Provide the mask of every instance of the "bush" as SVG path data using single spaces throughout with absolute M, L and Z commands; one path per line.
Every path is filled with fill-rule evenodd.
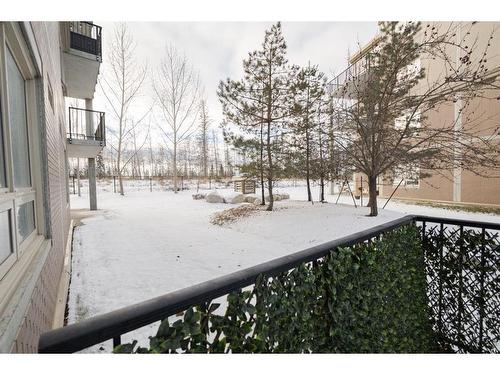
M 183 318 L 171 323 L 166 318 L 161 324 L 155 337 L 150 338 L 150 348 L 135 348 L 136 342 L 115 347 L 115 352 L 164 353 L 218 352 L 247 353 L 263 352 L 274 353 L 344 353 L 383 352 L 387 353 L 430 352 L 435 350 L 435 341 L 431 325 L 426 290 L 426 279 L 418 229 L 411 224 L 385 234 L 380 240 L 334 250 L 326 257 L 315 262 L 304 264 L 290 271 L 273 278 L 261 276 L 252 290 L 235 291 L 227 296 L 228 306 L 223 316 L 215 314 L 220 304 L 193 307 L 186 311 Z

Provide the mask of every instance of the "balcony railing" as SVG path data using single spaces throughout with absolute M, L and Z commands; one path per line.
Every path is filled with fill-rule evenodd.
M 100 146 L 106 146 L 105 112 L 103 112 L 72 107 L 69 108 L 68 129 L 67 137 L 70 144 L 75 140 L 82 140 L 95 141 L 100 143 Z
M 75 22 L 69 22 L 70 40 L 70 48 L 91 54 L 97 56 L 98 61 L 102 61 L 102 56 L 101 27 L 89 22 L 77 21 Z
M 363 76 L 368 70 L 370 66 L 370 55 L 368 54 L 357 61 L 353 64 L 351 64 L 345 69 L 330 81 L 329 80 L 329 85 L 331 85 L 334 92 L 340 90 L 345 89 L 345 86 L 353 82 Z
M 74 352 L 111 339 L 115 347 L 120 344 L 122 335 L 200 305 L 206 307 L 215 299 L 256 284 L 268 286 L 273 277 L 280 286 L 292 275 L 292 271 L 309 264 L 313 267 L 323 267 L 332 265 L 324 260 L 333 254 L 342 254 L 342 249 L 351 248 L 363 250 L 363 246 L 373 246 L 369 251 L 382 251 L 384 238 L 404 228 L 417 228 L 417 247 L 425 274 L 422 278 L 426 300 L 424 310 L 429 310 L 431 325 L 440 351 L 469 352 L 500 352 L 500 261 L 499 238 L 500 224 L 409 215 L 355 234 L 320 245 L 224 276 L 127 307 L 42 334 L 39 343 L 39 352 L 44 353 Z M 400 255 L 401 274 L 416 272 L 409 268 L 415 265 L 405 258 L 406 254 Z M 376 298 L 381 298 L 382 304 L 393 304 L 397 294 L 392 295 L 390 289 Z M 289 294 L 274 295 L 290 306 L 296 306 L 300 309 L 300 304 L 285 300 L 293 297 L 293 288 Z M 243 319 L 249 314 L 249 300 L 241 305 L 233 305 L 247 310 L 233 312 Z M 327 310 L 334 318 L 338 307 L 325 300 Z M 412 305 L 417 291 L 409 290 L 404 298 Z M 166 331 L 186 328 L 189 335 L 189 326 L 174 326 Z M 351 310 L 356 301 L 347 301 L 347 310 Z M 406 343 L 408 339 L 406 331 L 400 339 Z M 306 309 L 293 316 L 312 313 Z M 262 311 L 270 306 L 265 304 L 258 307 Z M 351 277 L 347 275 L 346 284 L 349 288 Z M 366 316 L 366 311 L 360 311 L 358 316 Z M 327 267 L 320 272 L 333 272 Z M 383 268 L 383 275 L 392 272 Z M 377 343 L 384 338 L 376 335 Z M 322 280 L 330 280 L 335 273 Z M 209 307 L 205 316 L 211 316 Z M 336 290 L 336 296 L 344 290 Z M 327 297 L 318 295 L 317 300 Z M 321 316 L 315 322 L 324 320 Z M 343 323 L 350 325 L 349 319 Z M 281 323 L 271 321 L 271 325 Z M 263 279 L 269 283 L 261 284 Z M 253 324 L 260 324 L 254 321 L 249 320 Z M 344 259 L 339 255 L 340 263 Z M 306 283 L 315 282 L 308 279 Z M 279 303 L 281 309 L 286 307 Z M 338 330 L 337 326 L 330 329 Z

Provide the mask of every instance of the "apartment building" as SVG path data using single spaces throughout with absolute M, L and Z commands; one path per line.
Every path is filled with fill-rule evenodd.
M 500 173 L 496 171 L 490 171 L 479 168 L 477 170 L 482 176 L 461 168 L 439 171 L 426 171 L 424 166 L 417 166 L 411 170 L 397 168 L 390 174 L 380 177 L 378 189 L 380 198 L 388 198 L 393 194 L 394 198 L 464 204 L 500 205 Z M 444 124 L 460 124 L 466 120 L 479 131 L 479 135 L 490 139 L 494 133 L 494 128 L 500 126 L 500 100 L 495 99 L 500 96 L 500 91 L 489 98 L 476 98 L 465 110 L 461 110 L 461 101 L 442 105 L 430 114 L 425 120 L 430 127 L 438 127 Z M 466 41 L 471 46 L 474 42 L 476 46 L 471 57 L 472 61 L 483 53 L 484 49 L 489 44 L 488 58 L 486 63 L 489 73 L 497 75 L 497 80 L 500 73 L 500 23 L 490 22 L 461 22 L 453 24 L 456 29 L 456 38 Z M 351 77 L 358 76 L 366 71 L 368 63 L 366 57 L 371 50 L 377 47 L 379 40 L 378 35 L 374 38 L 349 59 L 349 66 L 332 81 L 334 85 L 341 86 Z M 438 79 L 443 68 L 443 62 L 423 56 L 416 64 L 425 68 L 427 79 L 431 81 Z M 367 177 L 360 173 L 354 173 L 354 189 L 355 195 L 359 196 L 362 188 L 365 195 L 368 194 Z M 446 28 L 450 23 L 438 22 L 433 22 L 431 26 Z M 450 54 L 458 59 L 458 52 L 451 50 Z M 493 141 L 500 147 L 500 140 L 497 136 Z M 490 39 L 493 30 L 497 30 L 494 38 Z M 399 126 L 397 122 L 389 126 Z M 430 173 L 431 177 L 421 177 Z
M 104 113 L 92 111 L 92 103 L 101 61 L 101 27 L 88 22 L 0 22 L 0 352 L 36 352 L 40 333 L 63 325 L 69 278 L 71 234 L 71 225 L 68 183 L 68 158 L 77 157 L 88 159 L 91 178 L 91 209 L 97 209 L 95 189 L 95 158 L 105 145 L 105 132 Z M 85 108 L 67 108 L 66 100 L 76 98 L 85 103 Z

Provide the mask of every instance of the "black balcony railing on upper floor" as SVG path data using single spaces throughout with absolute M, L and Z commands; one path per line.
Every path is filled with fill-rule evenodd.
M 77 139 L 82 140 L 100 141 L 100 146 L 106 146 L 105 112 L 91 110 L 80 108 L 70 107 L 68 115 L 68 130 L 67 137 L 70 143 Z
M 74 22 L 69 22 L 70 38 L 70 47 L 77 50 L 91 54 L 96 56 L 99 61 L 102 61 L 102 49 L 101 34 L 102 28 L 99 26 L 89 22 L 79 21 Z
M 500 224 L 409 215 L 384 224 L 249 268 L 102 315 L 41 334 L 39 349 L 40 353 L 61 352 L 74 352 L 111 339 L 115 347 L 120 344 L 122 335 L 179 313 L 197 305 L 207 306 L 212 300 L 257 283 L 263 274 L 267 280 L 275 278 L 277 283 L 283 283 L 291 275 L 290 270 L 299 268 L 306 264 L 331 266 L 324 258 L 347 248 L 367 244 L 378 244 L 369 251 L 382 251 L 384 244 L 377 242 L 404 227 L 417 228 L 417 251 L 421 254 L 425 271 L 423 278 L 423 296 L 428 295 L 423 310 L 429 310 L 429 320 L 440 351 L 467 352 L 500 352 L 500 238 Z M 382 293 L 377 296 L 387 305 L 398 298 L 397 294 L 386 295 Z M 400 264 L 403 273 L 415 271 L 403 267 L 411 267 L 420 262 L 407 263 L 403 254 Z M 412 302 L 413 291 L 409 290 L 404 298 Z M 338 306 L 328 305 L 332 314 L 336 314 Z M 348 300 L 346 305 L 348 310 L 357 305 Z M 286 304 L 287 295 L 279 295 Z M 268 305 L 260 305 L 261 313 Z M 250 310 L 243 310 L 243 319 Z M 310 314 L 305 309 L 298 314 Z M 334 290 L 335 296 L 344 291 Z M 182 329 L 174 325 L 171 329 Z M 287 306 L 301 306 L 292 303 Z M 349 319 L 343 324 L 350 325 Z M 382 265 L 382 278 L 385 271 Z M 403 333 L 402 341 L 407 340 Z M 361 311 L 359 317 L 367 312 Z M 351 285 L 347 279 L 347 288 Z M 241 308 L 250 308 L 246 304 Z

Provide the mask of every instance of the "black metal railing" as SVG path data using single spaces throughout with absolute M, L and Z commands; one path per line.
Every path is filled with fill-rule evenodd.
M 74 107 L 70 107 L 68 115 L 68 130 L 67 137 L 70 143 L 77 139 L 82 140 L 96 141 L 100 143 L 100 146 L 106 146 L 105 112 L 103 112 L 79 108 Z
M 425 254 L 427 281 L 427 290 L 435 331 L 442 346 L 454 352 L 480 353 L 485 352 L 500 353 L 500 224 L 447 219 L 421 216 L 415 219 L 422 229 L 422 246 Z
M 170 293 L 127 307 L 42 334 L 40 338 L 39 353 L 64 353 L 75 352 L 108 340 L 113 340 L 113 346 L 120 345 L 122 335 L 184 311 L 193 306 L 203 304 L 226 295 L 231 292 L 255 284 L 261 274 L 271 278 L 297 267 L 302 264 L 317 261 L 336 249 L 348 247 L 378 238 L 389 232 L 406 225 L 416 225 L 421 228 L 423 249 L 425 253 L 429 300 L 435 330 L 438 334 L 441 345 L 452 351 L 474 352 L 479 351 L 498 352 L 500 309 L 500 303 L 498 295 L 492 299 L 488 294 L 497 287 L 500 268 L 499 239 L 500 224 L 467 221 L 409 215 L 378 226 L 240 271 Z M 467 275 L 467 283 L 476 282 L 478 287 L 465 293 L 464 272 L 473 272 L 466 269 L 466 243 L 481 253 L 480 262 L 484 267 L 476 269 L 477 274 L 473 277 Z M 463 280 L 455 285 L 447 278 L 452 270 L 445 270 L 449 263 L 443 262 L 446 257 L 461 259 L 462 268 L 458 271 L 453 271 Z M 447 246 L 442 242 L 435 243 L 435 227 L 440 227 L 439 232 L 442 238 L 449 228 L 458 228 L 459 237 L 457 241 L 450 241 Z M 470 239 L 473 233 L 477 230 L 486 241 L 465 241 L 464 236 Z M 476 304 L 479 321 L 473 320 L 470 310 L 476 311 Z M 454 296 L 457 300 L 452 303 L 458 308 L 445 306 Z M 477 299 L 470 299 L 472 294 L 476 295 Z M 459 253 L 455 252 L 458 245 Z M 489 288 L 486 294 L 484 288 Z
M 101 34 L 102 28 L 99 26 L 89 22 L 79 21 L 74 22 L 69 22 L 70 38 L 70 47 L 74 49 L 88 53 L 96 56 L 99 61 L 102 61 L 102 49 Z

